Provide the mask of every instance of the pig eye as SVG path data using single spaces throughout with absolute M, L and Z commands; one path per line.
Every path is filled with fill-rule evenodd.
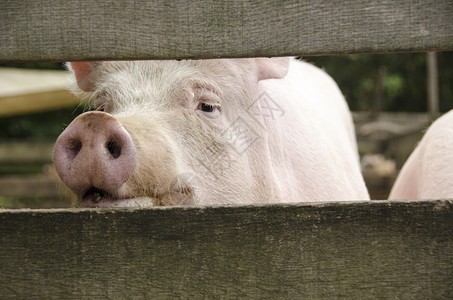
M 209 112 L 207 113 L 213 112 L 216 108 L 215 106 L 210 104 L 204 103 L 200 103 L 200 110 L 202 110 L 204 112 Z
M 208 103 L 202 102 L 198 104 L 197 110 L 198 110 L 202 112 L 206 115 L 211 117 L 215 117 L 219 115 L 220 111 L 219 107 L 216 105 Z

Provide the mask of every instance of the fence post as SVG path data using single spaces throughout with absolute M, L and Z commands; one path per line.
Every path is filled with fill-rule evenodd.
M 427 52 L 427 79 L 428 113 L 432 119 L 436 119 L 439 114 L 439 96 L 438 77 L 437 56 L 436 52 Z

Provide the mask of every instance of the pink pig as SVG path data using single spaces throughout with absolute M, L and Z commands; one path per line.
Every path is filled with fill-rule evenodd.
M 396 180 L 389 197 L 391 199 L 430 199 L 453 198 L 453 110 L 440 117 L 431 125 L 420 142 L 405 163 Z
M 254 59 L 233 59 L 166 61 L 70 62 L 75 78 L 74 91 L 87 100 L 99 111 L 85 113 L 77 117 L 58 138 L 55 148 L 54 159 L 58 174 L 75 195 L 77 205 L 81 207 L 146 207 L 158 205 L 217 204 L 361 200 L 370 199 L 360 169 L 353 124 L 347 104 L 334 81 L 325 73 L 312 65 L 289 58 L 258 58 Z

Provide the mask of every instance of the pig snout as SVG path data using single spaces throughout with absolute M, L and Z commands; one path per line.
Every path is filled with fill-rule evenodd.
M 108 201 L 126 197 L 122 193 L 122 187 L 131 175 L 136 165 L 136 150 L 131 136 L 117 120 L 109 114 L 102 112 L 86 112 L 76 118 L 57 139 L 54 152 L 54 160 L 56 169 L 63 182 L 84 202 L 90 202 Z

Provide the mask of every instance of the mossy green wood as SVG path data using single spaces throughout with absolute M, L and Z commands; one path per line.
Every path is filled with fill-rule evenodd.
M 176 297 L 189 298 L 251 297 L 262 298 L 325 298 L 345 297 L 349 299 L 369 298 L 444 299 L 453 296 L 453 202 L 446 200 L 420 201 L 294 204 L 223 207 L 184 207 L 137 210 L 76 210 L 0 210 L 0 299 L 23 299 L 138 298 Z
M 346 1 L 286 0 L 258 1 L 187 1 L 143 0 L 129 1 L 105 0 L 37 1 L 33 0 L 17 1 L 11 0 L 1 2 L 0 17 L 0 61 L 51 61 L 117 59 L 148 59 L 239 57 L 300 55 L 319 55 L 353 53 L 372 53 L 412 51 L 453 50 L 453 2 L 436 0 L 374 1 L 350 0 Z

